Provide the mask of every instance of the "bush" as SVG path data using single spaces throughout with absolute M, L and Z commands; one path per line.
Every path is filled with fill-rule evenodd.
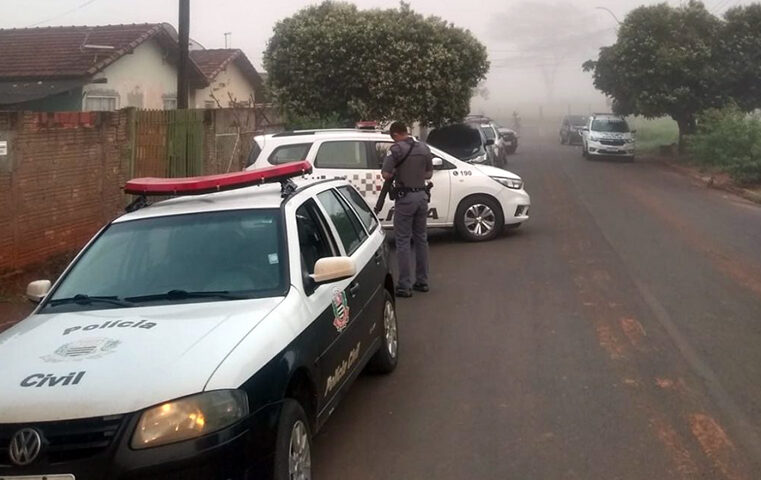
M 689 143 L 691 154 L 696 162 L 705 166 L 718 168 L 730 174 L 735 181 L 742 184 L 757 183 L 761 182 L 761 116 L 744 112 L 733 105 L 722 109 L 711 109 L 702 114 L 699 118 L 697 133 L 692 136 Z

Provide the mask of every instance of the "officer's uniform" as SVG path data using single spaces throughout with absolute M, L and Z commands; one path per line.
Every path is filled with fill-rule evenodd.
M 403 195 L 395 200 L 393 222 L 399 271 L 398 288 L 409 290 L 412 286 L 411 271 L 411 240 L 414 240 L 416 262 L 415 283 L 428 285 L 428 249 L 426 227 L 428 204 L 428 197 L 425 190 L 426 182 L 426 172 L 433 172 L 432 155 L 427 145 L 410 137 L 391 146 L 383 163 L 382 172 L 395 173 L 395 183 L 402 186 Z M 401 165 L 397 167 L 408 152 L 410 153 Z

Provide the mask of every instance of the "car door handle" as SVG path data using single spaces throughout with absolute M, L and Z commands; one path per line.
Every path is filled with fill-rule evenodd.
M 359 291 L 360 285 L 358 282 L 356 282 L 349 286 L 349 294 L 353 297 L 355 297 L 356 296 L 358 291 Z
M 377 250 L 379 251 L 376 251 L 373 258 L 374 258 L 376 264 L 380 264 L 382 260 L 383 256 L 383 252 L 381 250 Z

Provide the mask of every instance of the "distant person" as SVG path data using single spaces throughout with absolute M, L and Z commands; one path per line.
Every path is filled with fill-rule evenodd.
M 521 125 L 521 118 L 517 111 L 513 111 L 513 129 L 516 133 L 520 133 Z
M 393 122 L 390 127 L 390 134 L 395 143 L 389 150 L 383 162 L 382 169 L 383 178 L 387 181 L 394 181 L 390 196 L 395 202 L 393 220 L 399 276 L 396 291 L 396 297 L 412 297 L 412 289 L 422 292 L 429 292 L 428 275 L 428 266 L 427 217 L 430 186 L 426 186 L 426 180 L 432 178 L 433 173 L 432 154 L 427 145 L 416 140 L 408 134 L 407 127 L 403 122 Z M 415 284 L 411 281 L 411 240 L 414 241 L 415 255 Z

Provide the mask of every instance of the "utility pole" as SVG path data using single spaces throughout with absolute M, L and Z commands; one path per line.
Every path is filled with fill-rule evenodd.
M 189 59 L 189 0 L 179 0 L 179 27 L 178 31 L 179 39 L 179 55 L 177 85 L 177 109 L 187 109 L 188 105 L 189 89 L 188 85 Z
M 224 33 L 225 43 L 225 48 L 227 49 L 231 47 L 231 38 L 232 32 L 226 32 Z

